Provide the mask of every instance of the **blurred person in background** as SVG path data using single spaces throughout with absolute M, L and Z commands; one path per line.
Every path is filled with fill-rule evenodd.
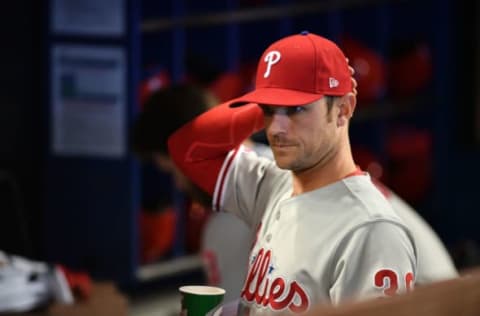
M 201 253 L 207 278 L 208 284 L 222 287 L 226 290 L 225 301 L 233 300 L 238 298 L 245 277 L 248 254 L 252 241 L 252 232 L 244 223 L 231 214 L 211 212 L 211 198 L 194 185 L 175 168 L 167 153 L 167 138 L 176 129 L 197 115 L 202 113 L 217 104 L 215 96 L 205 89 L 197 85 L 187 83 L 164 87 L 152 93 L 146 100 L 141 111 L 133 125 L 131 133 L 131 146 L 134 153 L 143 161 L 153 162 L 158 169 L 171 175 L 175 187 L 186 194 L 193 203 L 188 203 L 187 216 L 191 213 L 208 212 L 207 219 L 202 229 L 202 236 L 192 236 L 200 240 Z M 228 274 L 227 271 L 236 271 Z M 191 234 L 187 230 L 186 235 Z

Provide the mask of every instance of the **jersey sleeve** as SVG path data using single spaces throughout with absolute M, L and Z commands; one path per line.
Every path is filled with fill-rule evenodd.
M 411 290 L 415 282 L 416 264 L 416 254 L 413 242 L 406 230 L 399 224 L 387 221 L 379 221 L 365 224 L 353 230 L 339 245 L 333 271 L 334 278 L 330 291 L 331 302 L 337 304 L 342 301 L 390 296 Z
M 416 211 L 397 195 L 392 192 L 388 199 L 394 210 L 407 226 L 415 239 L 418 252 L 418 271 L 416 281 L 418 285 L 426 284 L 443 280 L 457 277 L 458 273 L 451 257 L 441 240 L 434 230 Z
M 170 156 L 181 171 L 194 183 L 206 192 L 212 195 L 214 190 L 217 179 L 228 153 L 233 149 L 240 145 L 243 141 L 254 133 L 263 128 L 263 115 L 261 110 L 257 105 L 253 104 L 246 105 L 238 108 L 231 108 L 225 103 L 214 108 L 202 114 L 173 133 L 168 140 L 168 148 Z
M 253 151 L 241 145 L 238 149 L 230 152 L 221 169 L 216 185 L 213 197 L 213 209 L 217 211 L 226 211 L 234 214 L 245 222 L 249 227 L 254 228 L 260 221 L 263 214 L 269 203 L 284 191 L 290 187 L 288 184 L 289 173 L 276 167 L 275 163 L 265 157 L 260 157 Z M 275 196 L 271 195 L 275 192 Z

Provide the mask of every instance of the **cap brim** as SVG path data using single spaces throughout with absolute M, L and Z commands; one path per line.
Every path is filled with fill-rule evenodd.
M 276 88 L 259 88 L 240 97 L 232 100 L 228 102 L 230 107 L 237 107 L 251 103 L 282 106 L 299 106 L 308 104 L 320 99 L 324 96 L 320 94 L 307 93 L 299 91 Z

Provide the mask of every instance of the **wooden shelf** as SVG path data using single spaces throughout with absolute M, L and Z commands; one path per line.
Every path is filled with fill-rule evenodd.
M 304 3 L 298 3 L 287 5 L 281 5 L 252 8 L 218 12 L 211 12 L 202 14 L 179 17 L 165 17 L 145 20 L 141 25 L 141 31 L 145 33 L 163 31 L 181 27 L 203 27 L 227 24 L 228 23 L 243 23 L 256 21 L 298 16 L 303 15 L 315 14 L 328 11 L 358 7 L 368 5 L 397 2 L 401 0 L 326 0 L 324 1 L 315 1 Z
M 139 267 L 136 273 L 137 278 L 140 282 L 144 282 L 154 280 L 160 278 L 174 275 L 182 273 L 199 269 L 202 267 L 202 258 L 198 255 L 189 255 L 162 262 L 154 263 L 146 265 Z

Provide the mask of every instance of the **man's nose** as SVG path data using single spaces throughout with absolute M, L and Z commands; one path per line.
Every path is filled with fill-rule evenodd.
M 289 120 L 288 116 L 284 113 L 277 111 L 271 115 L 271 118 L 269 123 L 267 127 L 269 133 L 273 135 L 286 132 L 288 130 Z

